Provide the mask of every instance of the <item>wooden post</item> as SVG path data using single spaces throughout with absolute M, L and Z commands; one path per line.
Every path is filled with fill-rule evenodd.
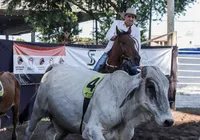
M 170 108 L 175 110 L 176 109 L 175 106 L 176 88 L 177 86 L 177 60 L 178 52 L 178 48 L 177 46 L 173 46 L 172 53 L 171 67 L 171 71 L 169 79 L 170 83 L 169 88 L 168 95 L 170 103 Z
M 35 32 L 33 31 L 31 31 L 31 42 L 35 42 Z
M 172 34 L 172 44 L 173 46 L 177 46 L 177 32 L 175 30 Z
M 177 34 L 178 33 L 174 32 L 170 35 L 172 35 L 171 40 L 171 45 L 173 46 L 172 53 L 171 69 L 170 77 L 169 81 L 170 79 L 170 83 L 168 95 L 170 103 L 170 108 L 175 110 L 176 109 L 175 106 L 176 91 L 177 85 L 177 60 L 178 54 L 177 39 Z
M 150 13 L 149 26 L 149 40 L 151 40 L 151 35 L 152 21 L 152 0 L 150 2 Z M 149 46 L 151 46 L 151 42 L 149 42 Z
M 175 109 L 175 98 L 176 93 L 177 77 L 177 60 L 178 50 L 176 42 L 176 33 L 174 33 L 174 0 L 167 0 L 167 31 L 169 33 L 173 32 L 173 33 L 168 35 L 167 38 L 168 41 L 167 42 L 168 46 L 173 46 L 172 55 L 171 69 L 170 80 L 169 78 L 170 82 L 169 92 L 168 97 L 169 95 L 169 100 L 174 100 L 173 102 L 170 102 L 170 107 L 173 109 Z
M 9 40 L 9 35 L 4 35 L 6 36 L 6 40 Z
M 168 24 L 167 25 L 167 32 L 170 33 L 170 32 L 174 32 L 174 0 L 167 0 L 167 14 L 168 12 L 167 20 Z M 172 46 L 173 45 L 172 42 L 172 35 L 168 35 L 168 46 Z
M 98 45 L 98 22 L 95 18 L 95 28 L 96 40 L 96 45 Z

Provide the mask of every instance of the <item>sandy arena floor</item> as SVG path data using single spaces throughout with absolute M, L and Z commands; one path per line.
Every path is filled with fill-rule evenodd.
M 173 117 L 174 115 L 175 122 L 173 126 L 168 128 L 164 128 L 156 125 L 154 122 L 146 123 L 141 125 L 135 129 L 135 135 L 132 140 L 200 140 L 200 109 L 183 109 L 185 110 L 173 111 L 172 110 Z M 44 136 L 44 132 L 45 128 L 49 125 L 49 122 L 45 121 L 41 122 L 40 122 L 31 140 L 45 140 Z M 11 140 L 11 136 L 12 128 L 7 128 L 7 130 L 5 131 L 1 131 L 0 134 L 0 140 Z M 20 125 L 17 130 L 19 138 L 18 140 L 23 140 L 24 132 L 26 127 L 25 123 L 24 125 Z M 64 140 L 82 140 L 82 138 L 78 135 L 70 135 Z

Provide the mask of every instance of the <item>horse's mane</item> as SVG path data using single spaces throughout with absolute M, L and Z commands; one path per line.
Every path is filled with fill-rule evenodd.
M 129 35 L 131 34 L 127 31 L 121 30 L 119 35 Z

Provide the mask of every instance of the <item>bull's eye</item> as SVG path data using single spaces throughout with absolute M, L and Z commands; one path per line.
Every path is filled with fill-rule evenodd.
M 156 91 L 155 87 L 154 82 L 150 81 L 148 81 L 146 85 L 146 87 L 147 93 L 150 98 L 151 99 L 157 98 L 156 97 Z
M 152 85 L 150 85 L 147 87 L 150 93 L 155 93 L 155 87 Z

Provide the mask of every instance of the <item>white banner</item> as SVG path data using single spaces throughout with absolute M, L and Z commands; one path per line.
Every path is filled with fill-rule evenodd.
M 14 74 L 43 74 L 48 66 L 51 64 L 56 63 L 60 63 L 60 64 L 64 63 L 65 52 L 65 48 L 64 46 L 60 47 L 52 47 L 46 48 L 29 46 L 25 45 L 19 44 L 14 43 L 13 47 L 14 49 L 13 61 L 14 65 L 13 70 Z
M 47 48 L 37 47 L 32 47 L 14 43 L 14 73 L 17 74 L 43 74 L 48 66 L 53 63 L 68 64 L 68 65 L 86 67 L 90 69 L 93 69 L 104 52 L 103 49 L 98 49 L 71 47 L 67 46 L 59 47 L 51 47 Z M 158 66 L 165 75 L 170 75 L 171 67 L 172 48 L 149 48 L 147 49 L 142 49 L 140 54 L 141 58 L 140 65 L 143 66 Z
M 93 69 L 96 64 L 103 54 L 104 53 L 103 49 L 98 49 L 84 48 L 68 47 L 66 47 L 66 52 L 65 63 L 69 65 L 76 66 L 80 66 L 90 68 L 88 69 Z
M 143 66 L 158 66 L 165 75 L 170 75 L 171 67 L 172 48 L 150 48 L 148 49 L 142 49 L 140 54 L 141 58 L 140 65 Z M 96 64 L 100 58 L 103 54 L 103 49 L 98 49 L 80 48 L 70 47 L 66 47 L 66 58 L 65 60 L 67 64 L 74 66 L 82 66 L 87 67 L 91 69 L 93 69 Z
M 171 68 L 172 52 L 172 48 L 154 48 L 152 49 L 148 48 L 150 49 L 142 49 L 140 54 L 141 58 L 140 65 L 143 66 L 158 66 L 165 75 L 170 75 Z

